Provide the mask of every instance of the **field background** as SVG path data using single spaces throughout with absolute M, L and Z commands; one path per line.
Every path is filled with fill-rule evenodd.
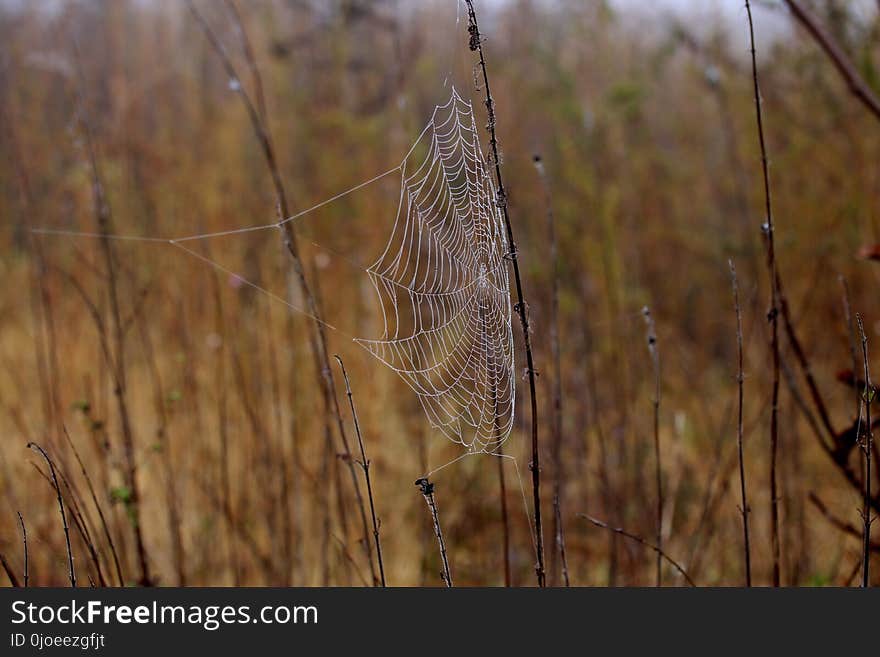
M 113 241 L 113 282 L 120 298 L 121 350 L 116 349 L 108 271 L 100 240 L 31 234 L 32 227 L 98 232 L 85 122 L 89 125 L 114 233 L 168 238 L 276 221 L 272 182 L 240 99 L 196 21 L 178 1 L 81 0 L 0 4 L 0 551 L 20 578 L 22 553 L 17 511 L 27 525 L 31 585 L 67 584 L 66 543 L 45 461 L 25 445 L 39 442 L 58 468 L 70 520 L 79 583 L 118 583 L 108 532 L 126 585 L 372 585 L 352 483 L 333 424 L 329 444 L 319 377 L 309 346 L 311 320 L 168 244 Z M 762 237 L 763 197 L 745 12 L 740 2 L 680 2 L 649 10 L 631 2 L 514 0 L 477 4 L 498 116 L 498 135 L 536 346 L 548 580 L 561 584 L 551 503 L 557 479 L 570 578 L 573 585 L 652 585 L 654 554 L 577 517 L 584 512 L 650 539 L 655 533 L 652 372 L 641 308 L 648 304 L 656 321 L 662 380 L 660 422 L 664 491 L 663 546 L 700 585 L 737 585 L 744 580 L 736 446 L 736 326 L 727 259 L 734 259 L 739 275 L 745 350 L 745 461 L 750 497 L 754 581 L 770 583 L 769 417 L 770 411 L 769 286 Z M 485 119 L 463 5 L 445 2 L 238 0 L 237 7 L 262 75 L 268 121 L 292 211 L 306 208 L 396 165 L 454 83 Z M 852 96 L 824 53 L 779 2 L 761 2 L 754 12 L 773 192 L 778 262 L 792 318 L 835 431 L 844 432 L 855 421 L 857 396 L 838 373 L 853 368 L 840 276 L 848 281 L 852 308 L 862 314 L 872 354 L 880 354 L 880 263 L 864 255 L 880 240 L 880 121 Z M 392 175 L 296 222 L 308 278 L 331 325 L 329 351 L 346 359 L 369 458 L 389 585 L 443 585 L 428 510 L 412 481 L 460 452 L 429 427 L 412 391 L 349 339 L 377 334 L 380 310 L 363 270 L 383 249 L 396 211 L 399 183 Z M 789 339 L 782 338 L 779 463 L 783 585 L 849 584 L 859 580 L 861 496 L 821 446 L 804 408 L 817 417 Z M 432 477 L 456 585 L 503 585 L 503 530 L 497 459 L 467 458 Z M 294 304 L 304 304 L 278 233 L 271 231 L 195 242 L 193 248 Z M 876 94 L 880 94 L 880 19 L 876 2 L 806 1 Z M 557 224 L 562 411 L 559 459 L 553 454 L 552 268 L 544 197 L 532 157 L 542 154 Z M 534 555 L 516 474 L 505 470 L 512 584 L 534 585 Z M 242 85 L 254 94 L 240 33 L 225 2 L 197 5 L 238 68 Z M 529 500 L 527 384 L 519 380 L 517 424 L 505 450 L 517 458 Z M 102 351 L 102 334 L 125 363 L 131 454 L 127 449 L 112 372 Z M 838 459 L 859 476 L 859 451 L 842 436 Z M 349 442 L 356 444 L 339 371 L 333 372 Z M 142 535 L 146 574 L 139 559 L 135 535 Z M 684 582 L 664 565 L 664 584 Z M 517 323 L 517 368 L 524 362 Z

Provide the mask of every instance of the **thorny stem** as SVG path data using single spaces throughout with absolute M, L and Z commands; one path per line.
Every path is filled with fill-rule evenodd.
M 340 356 L 334 355 L 341 369 L 352 415 L 354 425 L 362 459 L 360 463 L 364 473 L 373 526 L 373 534 L 376 547 L 379 571 L 382 588 L 386 585 L 378 522 L 375 509 L 370 476 L 370 461 L 366 455 L 358 418 L 349 379 L 343 362 Z
M 541 517 L 540 474 L 536 385 L 536 374 L 531 344 L 528 310 L 524 297 L 517 251 L 508 210 L 507 195 L 503 184 L 496 132 L 496 117 L 482 45 L 482 41 L 472 0 L 466 0 L 469 21 L 468 30 L 470 37 L 469 44 L 470 50 L 478 53 L 480 66 L 486 98 L 485 102 L 488 118 L 487 128 L 490 136 L 491 157 L 493 161 L 497 186 L 497 203 L 503 211 L 510 251 L 509 257 L 512 263 L 517 294 L 517 303 L 514 308 L 518 313 L 523 332 L 527 364 L 526 372 L 529 380 L 532 442 L 531 460 L 529 467 L 532 473 L 532 479 L 537 561 L 535 569 L 539 587 L 545 586 L 544 554 Z
M 29 442 L 26 447 L 40 453 L 48 465 L 50 472 L 53 485 L 55 489 L 65 537 L 68 560 L 69 572 L 69 578 L 71 587 L 76 588 L 76 577 L 74 563 L 74 559 L 71 546 L 69 528 L 65 511 L 63 499 L 53 463 L 43 448 L 34 442 Z
M 419 478 L 415 483 L 419 488 L 426 501 L 432 517 L 434 531 L 438 541 L 443 570 L 441 575 L 448 588 L 454 587 L 448 561 L 446 546 L 443 536 L 436 504 L 434 498 L 434 485 L 426 478 Z
M 23 548 L 23 577 L 24 587 L 27 588 L 29 581 L 29 571 L 28 548 L 26 527 L 20 512 L 17 513 L 22 536 Z
M 660 365 L 655 323 L 649 308 L 645 306 L 642 311 L 648 329 L 647 338 L 647 343 L 652 362 L 654 374 L 653 423 L 654 450 L 655 454 L 656 502 L 656 542 L 658 548 L 662 548 L 662 529 L 663 507 L 662 473 L 659 428 L 660 390 Z M 662 584 L 662 566 L 661 553 L 658 551 L 656 567 L 656 584 L 659 588 Z
M 865 411 L 864 442 L 861 438 L 861 426 L 857 430 L 857 439 L 860 443 L 864 454 L 865 463 L 863 517 L 864 528 L 863 533 L 863 568 L 862 587 L 868 588 L 869 584 L 870 540 L 871 519 L 871 453 L 873 434 L 871 415 L 871 404 L 875 392 L 871 382 L 868 361 L 868 344 L 861 317 L 857 312 L 856 318 L 861 339 L 865 381 L 863 400 Z M 858 424 L 861 425 L 861 408 L 860 410 Z
M 741 496 L 741 511 L 743 523 L 745 576 L 747 588 L 751 586 L 751 564 L 748 515 L 750 511 L 748 506 L 743 451 L 743 386 L 744 382 L 743 361 L 743 343 L 741 313 L 738 284 L 736 270 L 733 261 L 729 261 L 736 319 L 737 357 L 737 376 L 738 398 L 737 423 L 737 442 Z
M 276 195 L 279 227 L 282 231 L 284 245 L 291 257 L 293 268 L 306 301 L 308 313 L 314 320 L 314 333 L 310 343 L 328 405 L 332 410 L 340 437 L 358 505 L 364 539 L 369 535 L 365 506 L 355 469 L 354 462 L 344 427 L 338 401 L 334 391 L 334 382 L 330 363 L 324 322 L 320 318 L 320 313 L 314 293 L 308 283 L 299 250 L 297 237 L 292 222 L 285 220 L 291 216 L 286 193 L 277 163 L 274 147 L 266 126 L 254 104 L 240 82 L 240 78 L 225 49 L 192 0 L 187 0 L 187 5 L 221 62 L 229 78 L 238 82 L 237 92 L 245 108 L 264 155 Z M 375 573 L 370 542 L 363 539 L 362 545 L 374 579 Z M 253 61 L 250 50 L 246 48 L 245 55 L 255 79 L 259 79 L 259 70 Z M 244 33 L 243 23 L 238 22 L 239 30 Z
M 696 587 L 696 585 L 685 569 L 658 546 L 651 543 L 639 536 L 631 533 L 619 527 L 613 527 L 602 521 L 594 518 L 586 514 L 580 513 L 578 516 L 590 522 L 598 527 L 603 528 L 632 540 L 654 551 L 664 559 L 679 572 L 690 586 Z
M 745 0 L 749 28 L 753 86 L 757 126 L 761 156 L 764 189 L 766 222 L 763 227 L 767 238 L 767 260 L 770 282 L 770 308 L 768 312 L 768 318 L 771 324 L 772 382 L 770 435 L 770 497 L 771 519 L 772 575 L 773 586 L 780 586 L 780 553 L 778 501 L 776 468 L 778 447 L 778 415 L 780 376 L 780 358 L 778 320 L 778 277 L 776 261 L 768 159 L 763 126 L 762 105 L 758 79 L 753 21 L 749 0 Z

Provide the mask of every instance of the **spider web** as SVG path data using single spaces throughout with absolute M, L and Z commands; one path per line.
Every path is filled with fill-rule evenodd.
M 435 108 L 430 122 L 401 165 L 401 193 L 395 222 L 385 250 L 367 270 L 382 310 L 383 330 L 380 338 L 355 340 L 399 376 L 416 392 L 430 425 L 474 453 L 493 453 L 511 434 L 515 400 L 514 358 L 509 281 L 506 259 L 509 250 L 504 221 L 478 137 L 472 105 L 453 88 L 448 102 Z
M 509 437 L 513 422 L 515 400 L 514 357 L 507 255 L 510 251 L 503 216 L 479 140 L 472 105 L 453 88 L 446 104 L 436 106 L 429 122 L 399 165 L 280 221 L 171 238 L 95 233 L 53 228 L 34 228 L 32 232 L 48 235 L 97 238 L 172 245 L 328 328 L 350 337 L 396 373 L 416 392 L 430 425 L 469 450 L 465 454 L 494 453 Z M 187 245 L 195 241 L 277 229 L 399 171 L 402 178 L 396 218 L 387 245 L 376 261 L 365 270 L 379 299 L 382 315 L 382 335 L 376 339 L 356 338 Z

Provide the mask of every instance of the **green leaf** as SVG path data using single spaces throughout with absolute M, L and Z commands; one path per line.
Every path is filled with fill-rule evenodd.
M 130 504 L 132 501 L 132 492 L 130 488 L 126 486 L 120 486 L 111 489 L 110 494 L 112 502 L 120 502 L 126 505 Z

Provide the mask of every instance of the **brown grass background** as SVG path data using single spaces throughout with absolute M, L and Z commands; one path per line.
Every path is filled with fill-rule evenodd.
M 542 153 L 551 185 L 559 239 L 563 491 L 561 501 L 570 578 L 575 585 L 651 585 L 653 554 L 575 517 L 583 511 L 646 537 L 654 536 L 652 373 L 640 308 L 649 304 L 656 320 L 661 361 L 665 547 L 701 585 L 743 583 L 736 449 L 735 325 L 727 261 L 734 259 L 740 276 L 745 345 L 745 433 L 755 582 L 769 583 L 769 356 L 760 169 L 743 10 L 665 16 L 591 2 L 513 1 L 480 7 L 504 167 L 534 331 L 541 412 L 545 530 L 551 584 L 561 582 L 553 552 L 551 490 L 557 473 L 549 456 L 552 367 L 549 338 L 551 276 L 543 199 L 531 155 Z M 82 456 L 116 545 L 126 583 L 138 581 L 116 406 L 95 323 L 76 288 L 81 288 L 108 322 L 107 277 L 96 239 L 32 235 L 34 226 L 93 232 L 92 184 L 76 112 L 88 114 L 117 234 L 173 237 L 275 221 L 272 185 L 245 113 L 201 31 L 179 2 L 85 1 L 0 6 L 0 529 L 0 551 L 17 573 L 23 565 L 16 510 L 27 523 L 32 585 L 65 585 L 67 562 L 54 491 L 37 469 L 45 466 L 25 445 L 34 440 L 45 447 L 69 481 L 66 504 L 79 506 L 106 579 L 115 584 L 109 546 L 63 427 Z M 350 479 L 336 453 L 327 456 L 317 376 L 307 343 L 308 319 L 168 245 L 114 242 L 126 327 L 125 352 L 141 499 L 137 501 L 153 582 L 164 585 L 369 584 Z M 237 2 L 264 78 L 272 133 L 293 209 L 303 209 L 398 164 L 453 80 L 481 112 L 463 6 L 457 23 L 454 2 L 307 2 L 256 0 Z M 872 353 L 880 353 L 879 264 L 857 254 L 880 240 L 880 123 L 852 97 L 817 46 L 778 5 L 755 12 L 780 264 L 794 322 L 838 431 L 854 420 L 856 393 L 834 377 L 851 363 L 839 274 L 849 281 L 853 308 L 863 315 Z M 392 176 L 309 215 L 297 224 L 310 281 L 321 297 L 333 352 L 346 360 L 370 458 L 388 582 L 395 585 L 442 584 L 429 515 L 412 480 L 460 453 L 428 426 L 413 393 L 349 339 L 377 333 L 378 306 L 362 270 L 383 248 L 396 210 L 398 180 Z M 836 517 L 860 530 L 861 499 L 822 450 L 784 380 L 780 411 L 780 469 L 783 584 L 845 584 L 860 562 L 860 541 L 833 526 L 808 499 L 813 492 Z M 495 460 L 469 457 L 435 475 L 436 494 L 457 585 L 503 584 L 499 482 Z M 301 306 L 279 236 L 273 231 L 193 243 L 224 266 Z M 875 90 L 880 92 L 880 18 L 872 4 L 817 0 L 809 4 Z M 514 584 L 534 585 L 534 555 L 513 469 L 506 470 Z M 249 84 L 235 25 L 219 2 L 200 6 Z M 519 382 L 518 423 L 505 449 L 517 458 L 529 496 L 526 383 Z M 100 579 L 81 535 L 72 533 L 80 584 Z M 782 355 L 801 399 L 808 397 L 787 340 Z M 350 418 L 337 372 L 337 389 L 352 442 Z M 73 42 L 80 44 L 82 80 L 76 74 Z M 665 583 L 684 583 L 670 568 Z M 858 449 L 848 459 L 859 473 Z

